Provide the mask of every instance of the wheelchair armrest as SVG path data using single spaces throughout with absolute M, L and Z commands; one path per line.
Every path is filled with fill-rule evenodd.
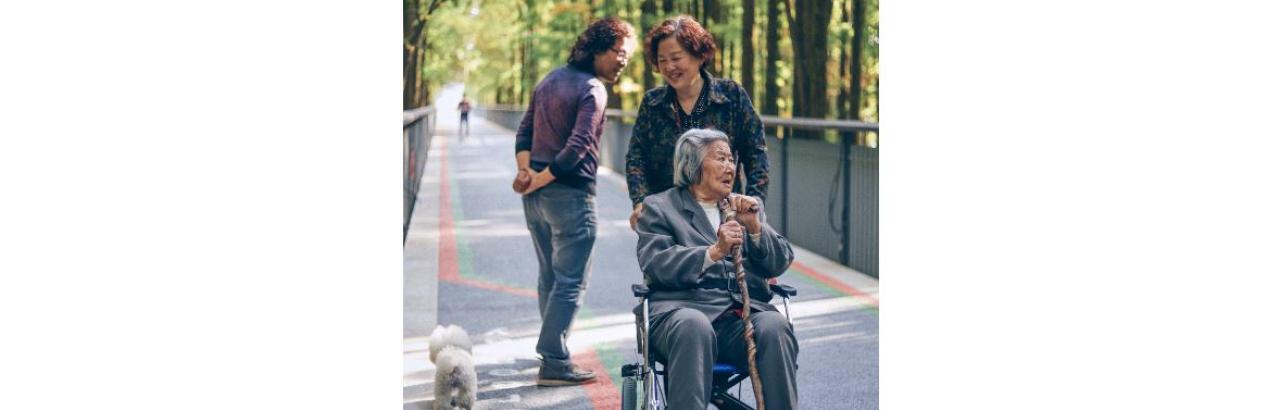
M 783 284 L 769 284 L 770 288 L 773 293 L 779 295 L 786 297 L 794 297 L 797 293 L 796 289 L 791 286 Z
M 631 287 L 633 293 L 635 297 L 640 298 L 647 297 L 650 291 L 648 287 L 642 284 L 632 284 Z

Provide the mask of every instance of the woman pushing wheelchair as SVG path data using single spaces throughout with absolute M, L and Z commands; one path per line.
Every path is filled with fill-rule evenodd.
M 690 129 L 677 140 L 673 161 L 675 187 L 644 198 L 636 228 L 638 236 L 637 256 L 649 290 L 649 350 L 666 366 L 667 402 L 669 409 L 705 409 L 712 395 L 713 365 L 720 361 L 746 370 L 748 361 L 744 322 L 740 319 L 741 295 L 730 250 L 740 245 L 742 262 L 751 301 L 749 317 L 754 329 L 755 356 L 766 409 L 796 409 L 798 398 L 796 382 L 798 343 L 787 318 L 772 305 L 768 280 L 784 273 L 794 258 L 789 242 L 764 221 L 763 208 L 754 197 L 734 194 L 735 164 L 727 135 L 717 130 Z M 737 214 L 722 223 L 722 214 Z

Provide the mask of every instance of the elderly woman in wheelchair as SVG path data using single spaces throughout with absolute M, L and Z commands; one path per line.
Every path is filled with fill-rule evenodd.
M 633 291 L 645 301 L 636 311 L 640 318 L 641 352 L 645 354 L 645 373 L 653 361 L 664 364 L 666 409 L 705 409 L 709 402 L 726 407 L 716 388 L 725 389 L 724 378 L 712 378 L 725 363 L 739 370 L 734 385 L 747 370 L 746 345 L 740 311 L 742 304 L 730 249 L 741 244 L 743 264 L 747 277 L 757 362 L 767 410 L 797 408 L 796 380 L 798 344 L 788 318 L 769 303 L 773 290 L 794 295 L 794 290 L 769 285 L 769 280 L 784 273 L 794 258 L 789 242 L 764 221 L 763 208 L 756 198 L 732 193 L 736 170 L 727 136 L 721 131 L 694 129 L 683 134 L 676 144 L 674 159 L 674 188 L 647 197 L 637 225 L 639 262 L 647 286 L 635 286 Z M 660 398 L 654 391 L 651 375 L 646 380 L 646 404 L 651 405 Z M 736 219 L 721 222 L 721 208 L 727 206 L 736 210 Z

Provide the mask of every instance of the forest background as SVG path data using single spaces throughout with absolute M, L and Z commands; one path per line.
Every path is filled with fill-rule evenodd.
M 643 58 L 643 36 L 653 25 L 667 17 L 684 14 L 694 17 L 713 34 L 719 48 L 711 74 L 740 82 L 750 93 L 759 114 L 801 118 L 845 119 L 878 122 L 878 0 L 600 0 L 578 1 L 534 0 L 404 0 L 403 107 L 407 110 L 431 104 L 433 94 L 449 83 L 462 82 L 472 103 L 484 105 L 526 105 L 537 80 L 564 63 L 577 35 L 593 20 L 614 15 L 635 25 L 640 43 L 620 82 L 610 87 L 609 108 L 635 111 L 645 91 L 664 83 Z M 857 138 L 859 145 L 877 146 L 875 133 Z

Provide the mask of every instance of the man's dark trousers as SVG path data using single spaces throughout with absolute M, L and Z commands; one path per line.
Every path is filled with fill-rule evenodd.
M 553 183 L 523 197 L 526 222 L 532 236 L 539 263 L 538 300 L 542 323 L 541 333 L 535 349 L 546 365 L 566 366 L 571 362 L 566 342 L 570 328 L 580 305 L 588 283 L 590 263 L 597 231 L 597 223 L 594 194 L 586 189 L 572 187 L 559 183 Z

